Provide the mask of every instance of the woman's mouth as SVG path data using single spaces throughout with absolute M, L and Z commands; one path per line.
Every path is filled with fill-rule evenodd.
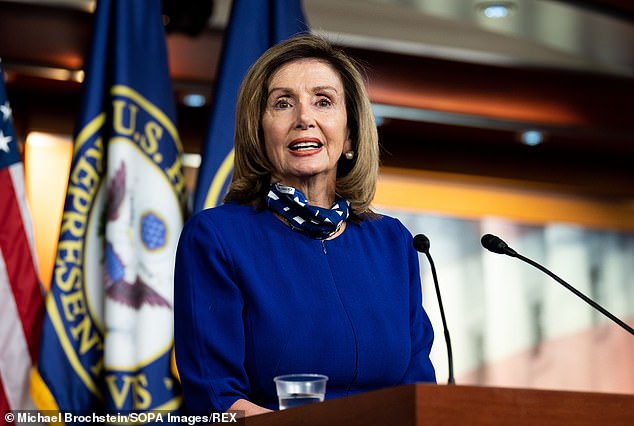
M 288 148 L 294 152 L 303 152 L 316 150 L 320 149 L 323 145 L 322 143 L 316 140 L 311 140 L 309 141 L 303 140 L 299 141 L 295 141 L 290 144 Z

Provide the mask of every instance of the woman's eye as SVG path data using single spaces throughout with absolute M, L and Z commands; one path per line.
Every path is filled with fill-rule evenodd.
M 283 109 L 287 108 L 291 106 L 288 100 L 286 99 L 280 99 L 275 102 L 274 107 L 278 109 Z
M 318 101 L 318 105 L 321 107 L 327 107 L 332 105 L 331 99 L 323 98 Z

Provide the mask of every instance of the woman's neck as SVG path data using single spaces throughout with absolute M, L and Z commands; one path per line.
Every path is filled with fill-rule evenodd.
M 278 180 L 274 178 L 272 182 L 278 182 L 284 185 L 291 186 L 301 191 L 306 197 L 310 205 L 325 208 L 331 208 L 335 201 L 335 182 L 330 180 L 322 180 L 313 178 L 305 179 L 296 179 L 290 180 L 286 179 Z

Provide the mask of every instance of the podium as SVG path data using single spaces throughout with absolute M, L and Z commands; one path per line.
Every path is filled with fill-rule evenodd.
M 242 419 L 246 426 L 438 426 L 456 425 L 571 426 L 595 426 L 599 425 L 614 426 L 634 426 L 634 395 L 487 387 L 454 385 L 413 384 L 399 386 L 336 399 Z

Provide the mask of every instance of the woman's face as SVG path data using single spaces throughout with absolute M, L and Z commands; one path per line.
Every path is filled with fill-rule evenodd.
M 326 177 L 329 182 L 334 183 L 336 178 L 337 163 L 343 152 L 350 150 L 351 146 L 348 135 L 344 88 L 339 76 L 329 64 L 317 59 L 301 59 L 284 65 L 273 74 L 268 89 L 268 95 L 262 121 L 266 153 L 273 166 L 272 181 L 297 187 L 308 178 Z

